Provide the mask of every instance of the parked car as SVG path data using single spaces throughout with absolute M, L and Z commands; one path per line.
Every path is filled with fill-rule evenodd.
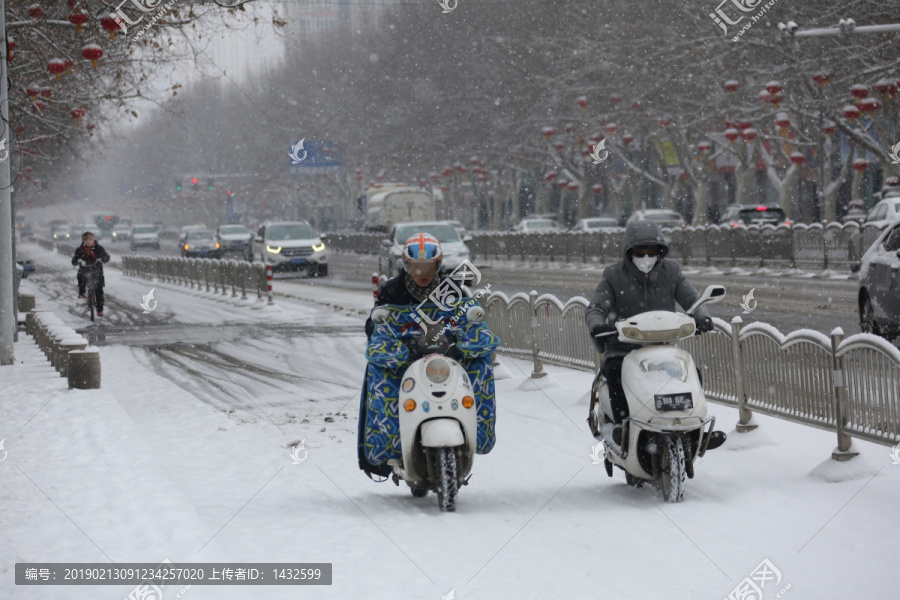
M 791 224 L 782 208 L 776 206 L 772 206 L 755 204 L 748 204 L 746 205 L 731 205 L 727 207 L 720 221 L 720 224 L 726 224 L 732 227 L 755 225 L 776 225 L 782 223 Z
M 239 224 L 230 224 L 220 226 L 216 232 L 216 236 L 221 246 L 223 253 L 236 253 L 246 260 L 252 261 L 253 252 L 252 248 L 253 236 L 252 232 L 244 226 Z
M 452 226 L 459 236 L 464 241 L 468 241 L 467 238 L 471 239 L 464 225 L 460 222 L 456 220 L 447 220 L 443 222 L 448 224 Z
M 191 257 L 210 258 L 217 258 L 221 256 L 220 245 L 215 239 L 213 233 L 205 230 L 193 230 L 187 232 L 181 244 L 181 256 L 187 258 Z
M 525 233 L 558 231 L 559 229 L 557 222 L 555 220 L 543 218 L 525 218 L 513 227 L 513 231 Z
M 648 209 L 636 211 L 630 215 L 625 224 L 637 221 L 651 221 L 656 223 L 660 228 L 667 227 L 685 227 L 686 223 L 683 217 L 678 213 L 674 211 L 666 209 Z
M 582 219 L 576 222 L 571 231 L 585 232 L 583 231 L 599 231 L 610 230 L 619 228 L 618 219 L 614 217 L 595 217 Z
M 864 202 L 860 200 L 854 200 L 849 203 L 847 212 L 840 220 L 841 223 L 855 222 L 861 224 L 864 222 L 867 215 Z
M 151 224 L 138 224 L 133 227 L 130 234 L 131 238 L 131 250 L 133 251 L 140 247 L 150 246 L 157 250 L 160 248 L 159 239 L 159 233 L 155 225 Z
M 435 237 L 441 245 L 443 257 L 441 269 L 445 271 L 451 271 L 469 258 L 469 250 L 455 229 L 447 222 L 409 222 L 396 224 L 389 230 L 387 238 L 383 240 L 379 259 L 379 271 L 391 277 L 399 275 L 403 271 L 402 254 L 402 248 L 406 241 L 415 234 L 422 232 L 427 233 Z
M 891 195 L 877 203 L 867 214 L 865 220 L 865 224 L 874 223 L 880 225 L 884 225 L 892 223 L 896 218 L 900 217 L 900 194 L 896 195 Z
M 862 257 L 859 278 L 860 285 L 858 299 L 860 325 L 863 332 L 878 334 L 890 341 L 900 336 L 900 217 L 883 232 Z
M 111 235 L 111 239 L 113 243 L 130 240 L 131 236 L 131 226 L 126 224 L 119 223 L 113 227 Z
M 304 271 L 308 277 L 328 275 L 328 258 L 325 244 L 322 238 L 306 220 L 297 222 L 275 222 L 265 223 L 259 227 L 255 240 L 259 246 L 257 254 L 260 261 L 273 266 L 273 272 L 292 271 Z

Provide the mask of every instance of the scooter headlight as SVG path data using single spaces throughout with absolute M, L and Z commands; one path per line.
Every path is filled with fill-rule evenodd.
M 449 362 L 442 358 L 435 358 L 428 362 L 425 369 L 426 377 L 433 383 L 438 384 L 442 384 L 449 378 L 451 367 Z

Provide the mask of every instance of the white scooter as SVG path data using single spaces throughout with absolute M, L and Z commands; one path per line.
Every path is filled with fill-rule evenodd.
M 680 502 L 683 497 L 685 474 L 689 479 L 694 477 L 694 461 L 705 454 L 714 432 L 715 417 L 707 417 L 707 405 L 695 363 L 688 352 L 675 346 L 675 342 L 694 336 L 696 329 L 693 313 L 703 304 L 721 301 L 725 295 L 724 286 L 710 285 L 685 314 L 667 311 L 649 311 L 615 323 L 619 340 L 644 346 L 627 354 L 622 362 L 621 379 L 630 415 L 621 422 L 620 436 L 613 436 L 615 428 L 606 379 L 598 374 L 593 387 L 588 421 L 595 438 L 605 444 L 605 465 L 608 475 L 612 477 L 614 465 L 624 470 L 628 485 L 639 487 L 648 481 L 655 483 L 667 502 Z M 725 435 L 717 431 L 713 447 L 722 444 Z
M 467 373 L 458 362 L 446 355 L 452 347 L 442 333 L 427 339 L 426 355 L 414 361 L 406 370 L 401 380 L 398 408 L 402 461 L 394 459 L 388 461 L 393 470 L 393 480 L 398 486 L 400 478 L 405 480 L 415 497 L 425 497 L 430 489 L 437 493 L 440 511 L 455 512 L 457 495 L 460 485 L 465 485 L 473 466 L 477 442 L 477 420 L 474 393 Z M 479 306 L 473 306 L 466 311 L 467 321 L 478 323 L 484 320 L 486 312 Z M 377 325 L 386 322 L 387 310 L 375 308 L 371 317 Z M 443 331 L 454 331 L 453 326 Z

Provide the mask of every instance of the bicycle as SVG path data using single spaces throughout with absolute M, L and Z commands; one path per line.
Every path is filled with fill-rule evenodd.
M 78 263 L 79 270 L 83 276 L 85 281 L 85 296 L 90 316 L 91 321 L 95 322 L 96 293 L 96 289 L 98 288 L 100 273 L 96 263 L 89 265 L 82 260 Z

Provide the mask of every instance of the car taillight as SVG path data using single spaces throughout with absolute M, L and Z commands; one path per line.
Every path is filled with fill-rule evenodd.
M 793 223 L 789 220 L 786 220 L 785 222 L 787 226 L 791 226 L 792 224 Z
M 768 207 L 764 206 L 757 206 L 756 209 L 758 211 L 767 211 L 768 209 Z

